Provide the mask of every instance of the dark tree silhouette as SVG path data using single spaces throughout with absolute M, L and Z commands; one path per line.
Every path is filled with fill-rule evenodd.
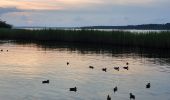
M 141 30 L 139 29 L 144 30 L 170 30 L 170 23 L 165 23 L 167 24 L 148 24 L 138 25 L 134 25 L 120 26 L 94 26 L 84 27 L 80 27 L 83 29 L 137 29 Z
M 12 25 L 6 23 L 6 21 L 2 21 L 0 18 L 0 28 L 12 28 Z

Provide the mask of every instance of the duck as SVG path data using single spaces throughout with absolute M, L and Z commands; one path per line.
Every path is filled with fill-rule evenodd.
M 90 69 L 94 69 L 94 67 L 93 66 L 89 66 Z
M 146 88 L 150 88 L 151 86 L 151 84 L 149 83 L 147 83 Z
M 118 87 L 117 86 L 113 89 L 114 93 L 118 91 Z
M 119 71 L 119 67 L 114 67 L 115 70 Z
M 129 65 L 128 61 L 126 64 L 127 65 Z
M 125 68 L 123 69 L 129 70 L 129 67 L 127 66 L 122 68 Z
M 69 62 L 67 62 L 67 65 L 69 65 Z
M 107 99 L 107 100 L 111 100 L 111 98 L 108 94 Z
M 135 100 L 135 94 L 134 96 L 131 92 L 130 95 L 130 100 L 132 99 Z
M 75 88 L 70 88 L 70 91 L 72 91 L 76 92 L 77 91 L 77 87 L 73 87 Z
M 50 81 L 48 80 L 44 80 L 46 81 L 42 81 L 42 84 L 49 84 Z
M 102 71 L 107 72 L 107 68 L 102 68 Z

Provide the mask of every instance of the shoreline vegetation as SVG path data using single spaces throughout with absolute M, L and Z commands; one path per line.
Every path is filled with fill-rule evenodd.
M 85 30 L 90 29 L 95 29 L 93 30 L 98 29 L 104 29 L 119 30 L 129 30 L 127 29 L 134 30 L 170 30 L 170 23 L 165 23 L 167 24 L 147 24 L 135 25 L 119 26 L 92 26 L 76 27 L 45 27 L 41 26 L 43 27 L 39 26 L 33 27 L 26 26 L 14 27 L 16 29 L 50 29 L 48 28 L 55 29 L 87 29 Z
M 12 29 L 0 28 L 0 40 L 7 40 L 26 41 L 49 42 L 63 42 L 91 44 L 103 45 L 116 46 L 128 47 L 147 48 L 151 48 L 166 49 L 170 49 L 170 33 L 169 31 L 159 32 L 160 33 L 156 32 L 139 33 L 135 33 L 119 31 L 113 31 L 109 32 L 107 31 L 87 30 L 54 30 L 50 29 L 38 30 L 32 30 L 16 29 Z
M 144 30 L 170 30 L 170 23 L 165 23 L 167 24 L 149 24 L 135 25 L 120 26 L 94 26 L 80 27 L 83 29 L 129 29 Z
M 0 28 L 12 28 L 12 25 L 6 23 L 6 21 L 2 21 L 0 18 Z

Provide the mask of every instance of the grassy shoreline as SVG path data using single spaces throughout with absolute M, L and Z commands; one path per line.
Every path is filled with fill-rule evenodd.
M 106 32 L 108 31 L 81 30 L 75 31 L 77 30 L 49 30 L 51 29 L 45 30 L 31 30 L 11 29 L 0 29 L 0 40 L 9 40 L 28 41 L 36 41 L 55 42 L 64 42 L 79 43 L 94 44 L 98 44 L 115 46 L 132 47 L 149 48 L 153 48 L 170 49 L 170 32 L 163 32 L 157 33 L 158 32 L 139 33 L 134 33 L 118 31 Z

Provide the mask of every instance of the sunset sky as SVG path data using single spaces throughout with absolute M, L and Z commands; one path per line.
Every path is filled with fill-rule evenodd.
M 110 25 L 120 25 L 137 24 L 160 23 L 165 23 L 170 22 L 170 15 L 169 11 L 170 7 L 170 0 L 0 0 L 0 19 L 4 20 L 11 24 L 15 26 L 35 26 L 60 27 L 77 26 Z

